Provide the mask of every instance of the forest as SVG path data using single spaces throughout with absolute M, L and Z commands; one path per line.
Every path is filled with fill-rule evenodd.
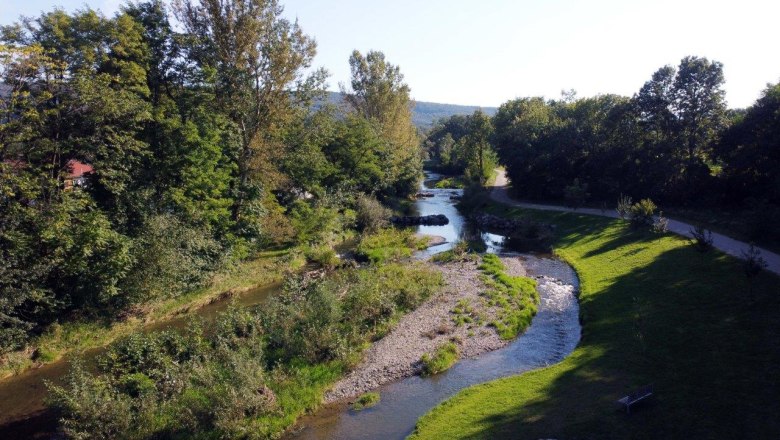
M 353 51 L 347 60 L 351 79 L 338 94 L 328 91 L 329 71 L 314 65 L 318 44 L 297 22 L 285 18 L 280 0 L 142 0 L 128 2 L 110 17 L 86 6 L 71 13 L 57 8 L 0 28 L 0 378 L 9 381 L 48 364 L 68 361 L 67 374 L 45 383 L 47 408 L 59 433 L 68 438 L 280 438 L 305 414 L 323 404 L 325 393 L 359 365 L 368 349 L 391 333 L 403 317 L 427 304 L 443 301 L 456 276 L 470 277 L 473 298 L 459 298 L 451 310 L 440 310 L 444 321 L 416 338 L 448 342 L 414 361 L 424 375 L 437 375 L 457 363 L 464 338 L 496 335 L 492 351 L 523 334 L 542 305 L 538 286 L 552 279 L 531 278 L 519 262 L 484 253 L 487 244 L 463 234 L 450 243 L 392 224 L 416 209 L 415 201 L 438 198 L 467 222 L 480 218 L 561 258 L 594 285 L 612 286 L 601 272 L 623 248 L 647 242 L 654 252 L 688 246 L 667 232 L 636 228 L 623 221 L 535 214 L 504 206 L 488 192 L 498 170 L 504 169 L 517 199 L 607 210 L 633 205 L 650 207 L 645 220 L 652 225 L 657 203 L 665 214 L 780 250 L 780 83 L 767 85 L 758 100 L 747 109 L 729 109 L 725 100 L 723 64 L 693 55 L 661 68 L 631 97 L 608 95 L 581 97 L 569 90 L 556 99 L 528 97 L 509 100 L 497 109 L 422 103 L 418 114 L 402 70 L 379 50 Z M 264 286 L 276 289 L 263 303 L 245 307 L 235 301 L 207 320 L 196 311 Z M 745 269 L 751 296 L 745 307 L 761 304 L 774 280 L 757 275 L 768 265 L 756 255 L 754 270 Z M 706 258 L 727 269 L 701 291 L 715 293 L 721 280 L 743 283 L 733 264 L 710 252 Z M 431 237 L 452 246 L 423 263 L 412 256 L 432 245 Z M 625 277 L 635 276 L 632 257 L 648 264 L 647 245 L 620 261 Z M 593 262 L 593 243 L 607 241 L 606 235 L 623 236 Z M 657 269 L 657 274 L 688 274 L 689 254 L 675 260 L 675 272 Z M 372 405 L 380 401 L 378 393 L 360 396 Z M 424 181 L 427 172 L 439 173 L 438 182 Z M 178 319 L 178 326 L 154 327 Z M 698 240 L 704 254 L 712 245 Z
M 434 167 L 455 174 L 477 175 L 480 145 L 489 144 L 488 149 L 506 169 L 520 198 L 538 201 L 561 201 L 577 206 L 614 207 L 621 195 L 636 200 L 649 198 L 670 209 L 701 220 L 705 211 L 709 217 L 739 216 L 726 222 L 727 229 L 739 230 L 746 239 L 774 245 L 780 240 L 780 155 L 780 84 L 767 85 L 760 98 L 748 109 L 728 109 L 725 101 L 723 64 L 693 56 L 682 59 L 677 67 L 661 66 L 633 97 L 608 95 L 580 98 L 570 91 L 555 101 L 537 97 L 515 99 L 504 103 L 489 121 L 480 111 L 468 116 L 453 116 L 438 123 L 427 135 L 423 145 Z M 484 162 L 492 167 L 496 162 L 492 157 Z
M 0 292 L 0 353 L 18 349 L 62 315 L 106 318 L 133 312 L 149 301 L 175 296 L 204 283 L 215 273 L 267 249 L 302 241 L 330 240 L 326 230 L 304 231 L 311 224 L 346 210 L 354 212 L 357 196 L 382 199 L 406 196 L 415 191 L 421 168 L 416 130 L 410 121 L 408 89 L 398 68 L 386 61 L 380 52 L 354 53 L 349 60 L 353 75 L 346 116 L 329 106 L 310 113 L 310 102 L 323 94 L 327 72 L 309 69 L 317 45 L 295 24 L 282 18 L 279 3 L 185 1 L 170 10 L 159 0 L 127 5 L 116 17 L 107 18 L 88 8 L 72 14 L 57 10 L 1 28 L 0 62 L 5 95 L 0 106 L 0 156 L 2 195 L 0 199 Z M 90 164 L 92 170 L 77 187 L 65 185 L 74 163 Z M 173 13 L 184 26 L 183 33 L 172 30 Z

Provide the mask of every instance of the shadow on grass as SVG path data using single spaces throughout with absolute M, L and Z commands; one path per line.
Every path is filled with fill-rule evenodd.
M 748 298 L 746 281 L 739 262 L 718 253 L 699 254 L 689 246 L 670 245 L 650 260 L 611 278 L 610 261 L 625 253 L 621 243 L 637 244 L 637 237 L 613 237 L 598 252 L 586 251 L 591 257 L 587 264 L 576 268 L 585 282 L 593 286 L 582 293 L 583 335 L 579 348 L 561 364 L 508 379 L 508 388 L 496 387 L 496 402 L 507 400 L 507 406 L 499 411 L 481 411 L 485 416 L 469 422 L 484 429 L 461 438 L 475 439 L 516 438 L 656 439 L 661 438 L 780 438 L 780 398 L 780 324 L 780 280 L 772 274 L 762 274 L 755 282 L 753 295 Z M 656 396 L 629 416 L 618 410 L 614 401 L 646 383 L 654 383 Z

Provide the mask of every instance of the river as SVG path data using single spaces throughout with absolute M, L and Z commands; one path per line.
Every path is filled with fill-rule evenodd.
M 351 411 L 345 403 L 329 405 L 302 419 L 287 437 L 293 439 L 402 439 L 412 432 L 417 419 L 437 404 L 468 386 L 512 375 L 558 362 L 571 352 L 579 342 L 580 332 L 576 295 L 577 277 L 573 270 L 561 261 L 543 256 L 517 253 L 510 239 L 473 228 L 455 207 L 456 199 L 462 194 L 462 190 L 429 188 L 424 181 L 422 191 L 433 193 L 433 197 L 419 199 L 414 205 L 418 215 L 444 214 L 450 219 L 449 224 L 441 226 L 418 226 L 418 233 L 444 237 L 447 242 L 418 253 L 417 258 L 423 258 L 450 249 L 461 239 L 479 237 L 485 244 L 488 252 L 515 255 L 522 259 L 530 275 L 555 278 L 561 283 L 539 283 L 549 288 L 540 289 L 541 303 L 537 314 L 528 330 L 506 347 L 471 359 L 464 359 L 442 374 L 425 378 L 415 376 L 380 387 L 381 401 L 377 406 L 360 412 Z M 70 356 L 61 360 L 0 381 L 0 438 L 50 438 L 56 429 L 56 416 L 45 407 L 46 388 L 43 381 L 58 382 L 69 369 Z M 236 300 L 243 305 L 258 305 L 279 289 L 276 284 L 240 294 Z M 209 319 L 227 307 L 230 301 L 223 300 L 198 309 L 196 315 Z M 182 327 L 190 317 L 183 317 L 147 326 L 145 330 Z M 95 349 L 78 355 L 90 360 L 104 350 Z M 425 181 L 437 180 L 440 176 L 429 172 Z
M 579 309 L 576 294 L 578 280 L 574 270 L 561 261 L 544 256 L 518 253 L 512 247 L 512 241 L 502 236 L 474 229 L 455 207 L 455 198 L 461 195 L 461 190 L 430 188 L 423 183 L 422 191 L 432 193 L 434 197 L 422 198 L 415 203 L 419 215 L 445 214 L 451 220 L 447 226 L 419 226 L 418 233 L 445 237 L 447 243 L 424 250 L 420 256 L 425 257 L 451 248 L 460 239 L 479 237 L 484 241 L 488 252 L 510 255 L 523 259 L 526 270 L 533 276 L 550 277 L 539 279 L 541 302 L 538 312 L 527 331 L 504 348 L 470 359 L 461 360 L 444 373 L 430 377 L 414 376 L 380 387 L 381 400 L 376 406 L 362 411 L 352 411 L 346 402 L 329 405 L 301 419 L 294 430 L 287 436 L 287 440 L 322 440 L 403 439 L 413 431 L 417 419 L 439 403 L 466 387 L 557 363 L 574 350 L 580 338 Z M 430 172 L 426 177 L 428 182 L 441 177 Z

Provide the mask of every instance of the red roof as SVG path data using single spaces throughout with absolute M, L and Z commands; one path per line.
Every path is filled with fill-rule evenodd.
M 70 171 L 67 177 L 73 179 L 81 177 L 86 174 L 93 172 L 93 166 L 89 165 L 76 160 L 70 160 L 67 164 L 67 169 Z

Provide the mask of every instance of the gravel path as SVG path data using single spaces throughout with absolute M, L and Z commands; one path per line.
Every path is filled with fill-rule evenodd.
M 557 211 L 569 212 L 614 218 L 619 217 L 616 211 L 587 208 L 574 209 L 562 206 L 539 204 L 514 201 L 509 195 L 507 189 L 508 181 L 504 170 L 498 170 L 497 178 L 491 192 L 491 198 L 500 203 L 530 209 Z M 742 254 L 748 250 L 749 244 L 718 233 L 712 233 L 714 247 L 728 254 L 738 258 L 743 258 Z M 780 255 L 761 248 L 757 248 L 768 265 L 766 269 L 780 275 Z M 690 224 L 675 220 L 669 219 L 668 227 L 669 231 L 687 237 L 692 237 L 690 231 L 695 227 Z
M 402 318 L 393 331 L 370 347 L 365 353 L 362 362 L 349 374 L 337 383 L 325 397 L 325 402 L 329 403 L 358 395 L 387 383 L 419 373 L 421 366 L 419 361 L 424 353 L 431 353 L 439 346 L 449 341 L 454 341 L 458 344 L 462 359 L 474 356 L 506 346 L 508 342 L 501 339 L 493 328 L 488 326 L 495 314 L 495 309 L 488 306 L 480 295 L 486 288 L 479 278 L 480 273 L 475 262 L 458 262 L 446 264 L 430 264 L 443 273 L 446 284 L 442 292 Z M 482 324 L 454 326 L 452 311 L 461 300 L 468 301 L 475 312 L 483 317 Z M 508 273 L 515 275 L 525 275 L 526 271 L 517 257 L 502 258 L 507 266 Z

